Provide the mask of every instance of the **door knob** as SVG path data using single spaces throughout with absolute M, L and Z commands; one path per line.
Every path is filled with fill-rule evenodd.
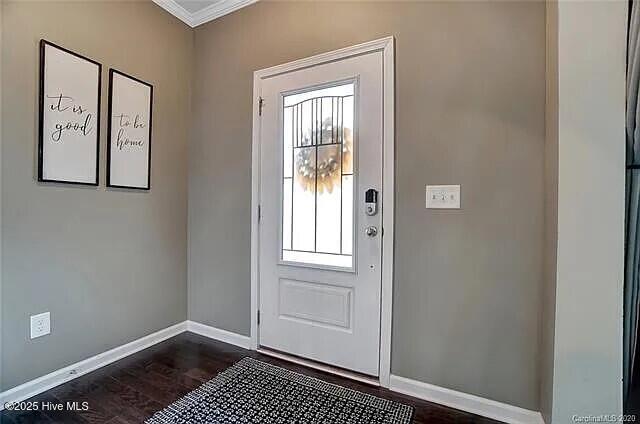
M 366 235 L 370 237 L 374 237 L 376 236 L 378 231 L 376 226 L 370 226 L 368 227 L 367 227 L 365 231 Z

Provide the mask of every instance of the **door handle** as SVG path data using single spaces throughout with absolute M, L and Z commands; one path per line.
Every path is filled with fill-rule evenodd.
M 378 232 L 377 227 L 373 226 L 366 227 L 365 234 L 370 237 L 374 237 L 376 236 Z

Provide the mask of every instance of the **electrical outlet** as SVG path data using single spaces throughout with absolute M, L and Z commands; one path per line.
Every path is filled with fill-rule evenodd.
M 32 315 L 30 318 L 30 335 L 31 339 L 32 339 L 46 335 L 50 333 L 50 312 L 47 312 L 36 315 Z

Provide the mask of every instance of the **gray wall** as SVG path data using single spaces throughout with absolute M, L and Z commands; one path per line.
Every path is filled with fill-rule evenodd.
M 3 363 L 2 358 L 3 354 L 2 331 L 3 326 L 2 323 L 2 241 L 2 197 L 0 194 L 0 390 L 2 390 L 1 382 L 3 381 Z M 2 148 L 1 150 L 2 142 L 2 94 L 2 56 L 0 50 L 0 192 L 2 185 Z M 2 24 L 3 20 L 4 2 L 0 0 L 0 46 L 2 46 L 3 37 Z
M 544 253 L 544 277 L 541 316 L 541 333 L 540 348 L 541 352 L 540 375 L 541 380 L 540 389 L 540 410 L 547 424 L 551 424 L 553 401 L 554 336 L 555 326 L 555 297 L 557 266 L 557 254 L 558 158 L 558 59 L 557 6 L 556 2 L 546 2 L 546 88 L 545 125 L 546 129 L 545 138 L 545 202 L 544 219 L 545 225 L 544 232 L 545 236 Z
M 379 2 L 355 3 L 261 2 L 195 29 L 194 120 L 189 159 L 189 319 L 247 335 L 250 331 L 250 244 L 252 71 L 391 34 L 396 37 L 396 185 L 395 306 L 393 320 L 392 373 L 535 410 L 539 407 L 539 348 L 544 236 L 543 209 L 545 115 L 545 7 L 543 2 Z M 462 210 L 445 212 L 424 210 L 424 185 L 445 183 L 462 184 Z
M 186 319 L 187 185 L 187 143 L 190 115 L 191 70 L 193 59 L 193 31 L 151 2 L 10 2 L 4 2 L 2 21 L 3 40 L 2 49 L 2 182 L 2 267 L 3 378 L 1 388 L 6 389 Z M 38 40 L 43 37 L 101 62 L 103 67 L 101 187 L 85 188 L 37 183 L 35 179 L 37 134 Z M 152 189 L 148 193 L 104 189 L 108 67 L 114 67 L 155 85 L 153 138 Z M 44 311 L 52 312 L 52 334 L 42 338 L 29 341 L 29 315 Z

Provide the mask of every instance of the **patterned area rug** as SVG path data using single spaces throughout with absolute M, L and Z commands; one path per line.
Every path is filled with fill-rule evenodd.
M 412 422 L 413 407 L 408 406 L 328 383 L 250 358 L 244 358 L 236 364 L 147 420 L 148 424 L 172 423 L 177 424 L 226 423 L 331 424 L 407 424 Z

